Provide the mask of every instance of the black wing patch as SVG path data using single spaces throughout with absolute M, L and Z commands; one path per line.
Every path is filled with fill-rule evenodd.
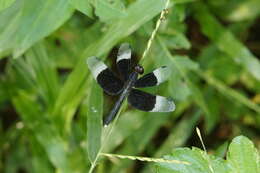
M 149 87 L 153 86 L 158 85 L 165 81 L 169 78 L 170 74 L 170 70 L 167 66 L 163 66 L 161 67 L 154 70 L 154 71 L 143 76 L 139 79 L 136 81 L 135 86 L 136 88 Z
M 118 70 L 120 74 L 123 78 L 126 81 L 128 78 L 130 73 L 131 63 L 131 50 L 129 44 L 125 43 L 121 45 L 118 52 L 117 59 L 117 64 Z
M 112 95 L 117 95 L 122 92 L 123 86 L 123 82 L 115 76 L 111 70 L 107 68 L 108 69 L 103 70 L 97 77 L 97 81 L 99 84 L 104 90 L 107 94 Z
M 123 82 L 113 74 L 113 73 L 102 61 L 95 57 L 91 57 L 87 59 L 87 63 L 90 70 L 95 79 L 98 83 L 104 90 L 107 94 L 112 95 L 118 95 L 123 89 Z
M 157 80 L 156 76 L 152 73 L 148 73 L 150 74 L 147 74 L 143 76 L 139 79 L 136 81 L 134 86 L 137 88 L 147 87 L 154 86 L 157 84 Z
M 156 95 L 156 96 L 133 88 L 128 97 L 128 101 L 130 105 L 140 110 L 152 112 L 170 112 L 175 110 L 175 105 L 173 101 L 171 99 L 164 97 Z
M 136 89 L 132 89 L 128 97 L 128 101 L 130 105 L 137 109 L 145 111 L 149 111 L 153 110 L 154 107 L 156 102 L 156 96 L 153 95 Z

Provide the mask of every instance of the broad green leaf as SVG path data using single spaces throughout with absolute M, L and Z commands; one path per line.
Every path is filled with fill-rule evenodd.
M 75 8 L 89 17 L 91 17 L 92 19 L 93 15 L 93 7 L 91 5 L 90 0 L 70 0 L 71 3 Z
M 0 13 L 0 19 L 1 23 L 0 30 L 0 55 L 12 52 L 15 58 L 24 53 L 31 46 L 38 41 L 51 33 L 64 23 L 72 14 L 72 8 L 68 0 L 40 0 L 36 1 L 28 0 L 17 0 L 11 7 L 6 9 Z
M 203 33 L 212 41 L 216 44 L 219 49 L 227 54 L 232 58 L 233 58 L 235 62 L 239 64 L 245 69 L 251 73 L 257 80 L 260 80 L 260 63 L 258 59 L 250 52 L 248 48 L 243 45 L 240 41 L 236 39 L 232 33 L 227 29 L 224 28 L 217 20 L 214 16 L 210 14 L 206 6 L 200 3 L 196 4 L 194 13 L 196 18 L 200 24 Z
M 15 0 L 0 0 L 0 11 L 5 10 L 3 9 L 8 8 L 11 4 L 12 6 L 12 2 L 13 4 Z
M 99 85 L 95 82 L 93 81 L 91 84 L 91 88 L 88 93 L 87 122 L 87 148 L 89 160 L 92 162 L 95 160 L 100 150 L 101 144 L 102 121 L 103 109 L 103 94 L 102 90 Z
M 223 159 L 219 158 L 211 157 L 205 154 L 205 152 L 197 148 L 191 148 L 193 149 L 185 148 L 178 148 L 173 150 L 173 152 L 169 155 L 168 155 L 163 158 L 167 159 L 171 160 L 171 159 L 189 162 L 190 163 L 189 165 L 185 164 L 181 164 L 157 163 L 156 169 L 158 173 L 203 173 L 221 173 L 231 173 L 230 169 L 228 167 L 225 163 Z
M 242 136 L 237 136 L 239 137 L 234 138 L 231 143 L 228 150 L 227 156 L 227 160 L 230 165 L 232 169 L 232 172 L 241 173 L 259 173 L 260 171 L 260 157 L 259 153 L 250 140 L 246 137 Z

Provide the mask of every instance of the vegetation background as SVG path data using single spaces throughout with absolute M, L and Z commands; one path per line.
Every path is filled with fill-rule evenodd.
M 146 73 L 161 65 L 169 65 L 172 71 L 170 80 L 160 86 L 146 89 L 152 93 L 172 97 L 176 103 L 177 111 L 170 113 L 149 113 L 136 110 L 125 104 L 118 119 L 109 128 L 104 129 L 101 124 L 102 117 L 113 105 L 117 98 L 104 96 L 102 91 L 97 85 L 90 74 L 85 62 L 87 58 L 94 55 L 103 59 L 115 69 L 115 58 L 120 43 L 125 42 L 130 43 L 136 62 L 141 58 L 161 11 L 165 8 L 166 0 L 0 0 L 0 147 L 0 172 L 9 173 L 79 173 L 95 171 L 101 173 L 106 172 L 162 172 L 221 172 L 260 173 L 260 160 L 256 148 L 260 147 L 260 20 L 260 0 L 171 0 L 168 10 L 148 53 L 142 61 Z M 153 159 L 153 158 L 175 159 L 195 163 L 190 166 L 174 163 L 166 163 Z M 195 130 L 196 125 L 200 128 L 205 145 L 210 155 L 204 153 Z M 156 163 L 129 160 L 132 159 L 145 160 L 136 156 L 150 157 L 147 159 Z M 123 160 L 118 155 L 131 156 Z M 192 146 L 196 148 L 175 148 Z M 117 155 L 106 155 L 103 153 L 112 153 Z M 231 140 L 239 135 L 230 145 Z

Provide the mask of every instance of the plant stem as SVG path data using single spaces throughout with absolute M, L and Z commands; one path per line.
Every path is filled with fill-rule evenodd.
M 169 13 L 168 12 L 167 8 L 168 8 L 170 1 L 171 0 L 167 0 L 167 2 L 166 2 L 164 10 L 163 9 L 160 15 L 160 18 L 157 20 L 155 29 L 153 31 L 150 38 L 149 39 L 147 43 L 146 49 L 144 51 L 142 56 L 140 60 L 140 64 L 143 64 L 141 63 L 146 56 L 148 52 L 150 49 L 151 45 L 158 30 L 160 26 L 162 21 L 165 20 L 165 14 Z

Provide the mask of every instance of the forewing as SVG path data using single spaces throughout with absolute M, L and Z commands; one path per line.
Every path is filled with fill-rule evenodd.
M 130 73 L 131 63 L 131 50 L 129 44 L 125 43 L 123 43 L 120 47 L 118 52 L 117 59 L 117 64 L 118 70 L 121 76 L 122 76 L 125 81 L 128 79 Z
M 146 74 L 136 81 L 135 86 L 136 88 L 149 87 L 158 85 L 165 81 L 169 78 L 170 74 L 170 70 L 167 66 L 163 66 L 159 68 L 158 68 L 150 73 Z
M 137 109 L 144 111 L 155 112 L 170 112 L 175 110 L 175 105 L 173 101 L 172 100 L 165 97 L 150 94 L 136 89 L 132 89 L 128 97 L 128 101 L 130 105 Z
M 87 59 L 88 68 L 89 68 L 93 76 L 98 83 L 104 90 L 107 94 L 112 95 L 116 95 L 120 93 L 122 91 L 123 87 L 123 82 L 113 74 L 113 73 L 102 61 L 95 57 L 91 57 Z

